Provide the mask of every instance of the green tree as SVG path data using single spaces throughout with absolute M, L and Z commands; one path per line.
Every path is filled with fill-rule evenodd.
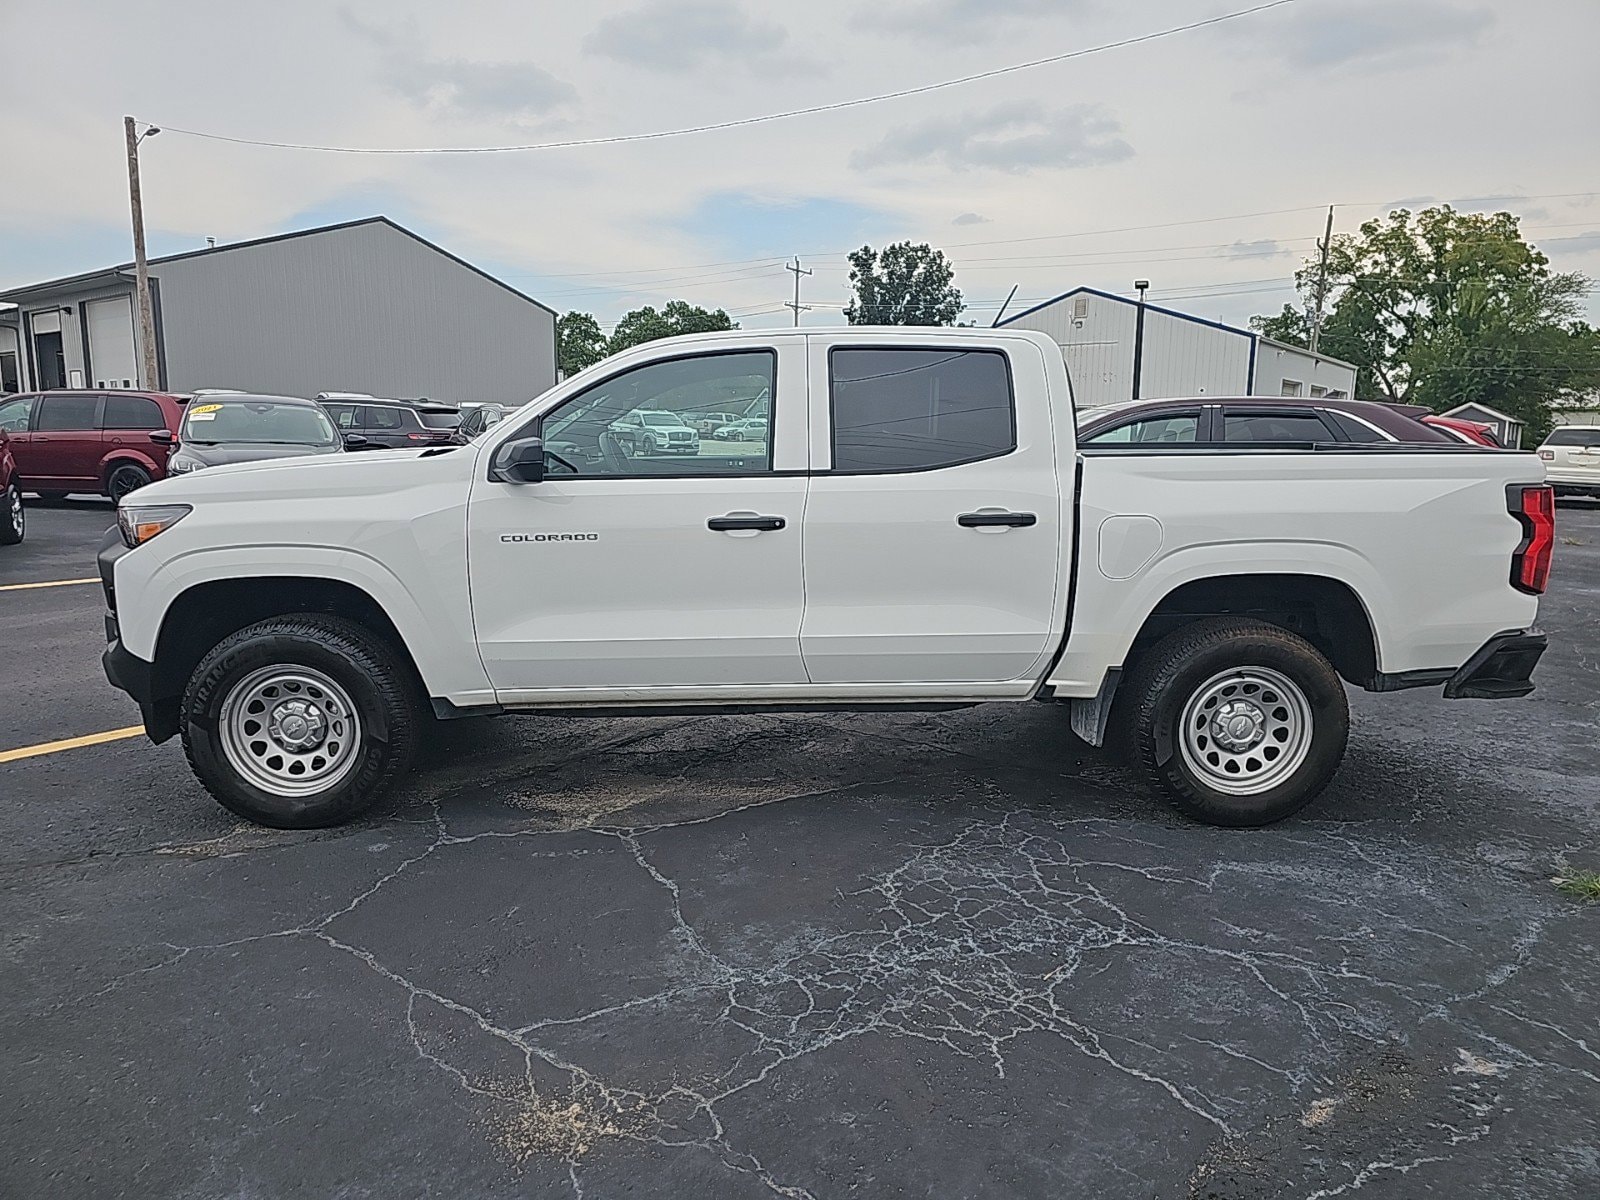
M 1420 404 L 1440 412 L 1466 402 L 1478 402 L 1525 420 L 1530 437 L 1539 438 L 1550 427 L 1552 403 L 1600 385 L 1600 335 L 1580 319 L 1590 280 L 1579 274 L 1551 272 L 1547 257 L 1522 238 L 1517 217 L 1509 213 L 1465 214 L 1443 205 L 1414 214 L 1402 209 L 1364 223 L 1357 234 L 1336 236 L 1330 248 L 1328 278 L 1333 302 L 1322 329 L 1319 347 L 1360 367 L 1357 395 Z M 1288 305 L 1278 316 L 1256 318 L 1251 325 L 1269 337 L 1308 345 L 1306 316 Z M 1318 269 L 1310 262 L 1296 276 L 1302 296 L 1312 296 Z
M 905 241 L 888 245 L 880 252 L 867 245 L 849 255 L 853 298 L 844 315 L 850 324 L 925 326 L 950 326 L 965 306 L 961 291 L 953 285 L 954 269 L 943 253 L 927 244 Z
M 606 338 L 594 316 L 585 312 L 571 311 L 558 318 L 556 326 L 558 366 L 563 377 L 568 377 L 598 361 L 606 355 Z
M 618 323 L 607 345 L 607 353 L 613 354 L 633 346 L 662 338 L 692 333 L 724 331 L 738 328 L 724 309 L 710 310 L 689 304 L 681 299 L 666 303 L 660 311 L 648 306 L 630 311 Z

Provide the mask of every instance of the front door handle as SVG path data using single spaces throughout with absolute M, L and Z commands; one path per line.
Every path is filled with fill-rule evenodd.
M 780 516 L 770 516 L 750 514 L 730 514 L 707 519 L 707 527 L 714 531 L 751 530 L 760 531 L 777 531 L 786 527 L 786 519 Z
M 1028 527 L 1037 524 L 1037 515 L 1030 512 L 978 512 L 961 514 L 957 518 L 957 522 L 960 526 L 968 528 L 1003 527 Z

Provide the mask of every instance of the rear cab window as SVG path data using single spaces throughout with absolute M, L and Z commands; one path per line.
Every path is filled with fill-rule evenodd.
M 448 431 L 457 428 L 461 420 L 459 413 L 447 411 L 439 411 L 419 410 L 417 414 L 424 426 L 430 429 Z
M 880 473 L 930 470 L 984 460 L 1011 453 L 1017 446 L 1014 395 L 1008 358 L 1002 350 L 978 350 L 835 347 L 829 354 L 833 472 L 838 473 Z

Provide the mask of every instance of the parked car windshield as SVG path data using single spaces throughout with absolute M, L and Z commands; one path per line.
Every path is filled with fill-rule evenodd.
M 194 405 L 187 410 L 180 432 L 180 441 L 197 444 L 288 444 L 323 446 L 336 444 L 338 437 L 330 420 L 318 406 L 267 401 L 232 401 Z
M 676 413 L 661 411 L 645 411 L 640 414 L 645 424 L 657 427 L 679 427 L 685 424 Z

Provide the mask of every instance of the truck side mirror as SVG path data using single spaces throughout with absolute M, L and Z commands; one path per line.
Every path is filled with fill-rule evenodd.
M 158 429 L 149 432 L 148 436 L 150 441 L 157 445 L 171 447 L 176 443 L 177 439 L 171 431 L 166 429 Z
M 544 444 L 541 437 L 531 436 L 511 440 L 501 445 L 495 453 L 488 477 L 493 481 L 510 484 L 528 484 L 541 482 L 545 479 L 546 465 Z

